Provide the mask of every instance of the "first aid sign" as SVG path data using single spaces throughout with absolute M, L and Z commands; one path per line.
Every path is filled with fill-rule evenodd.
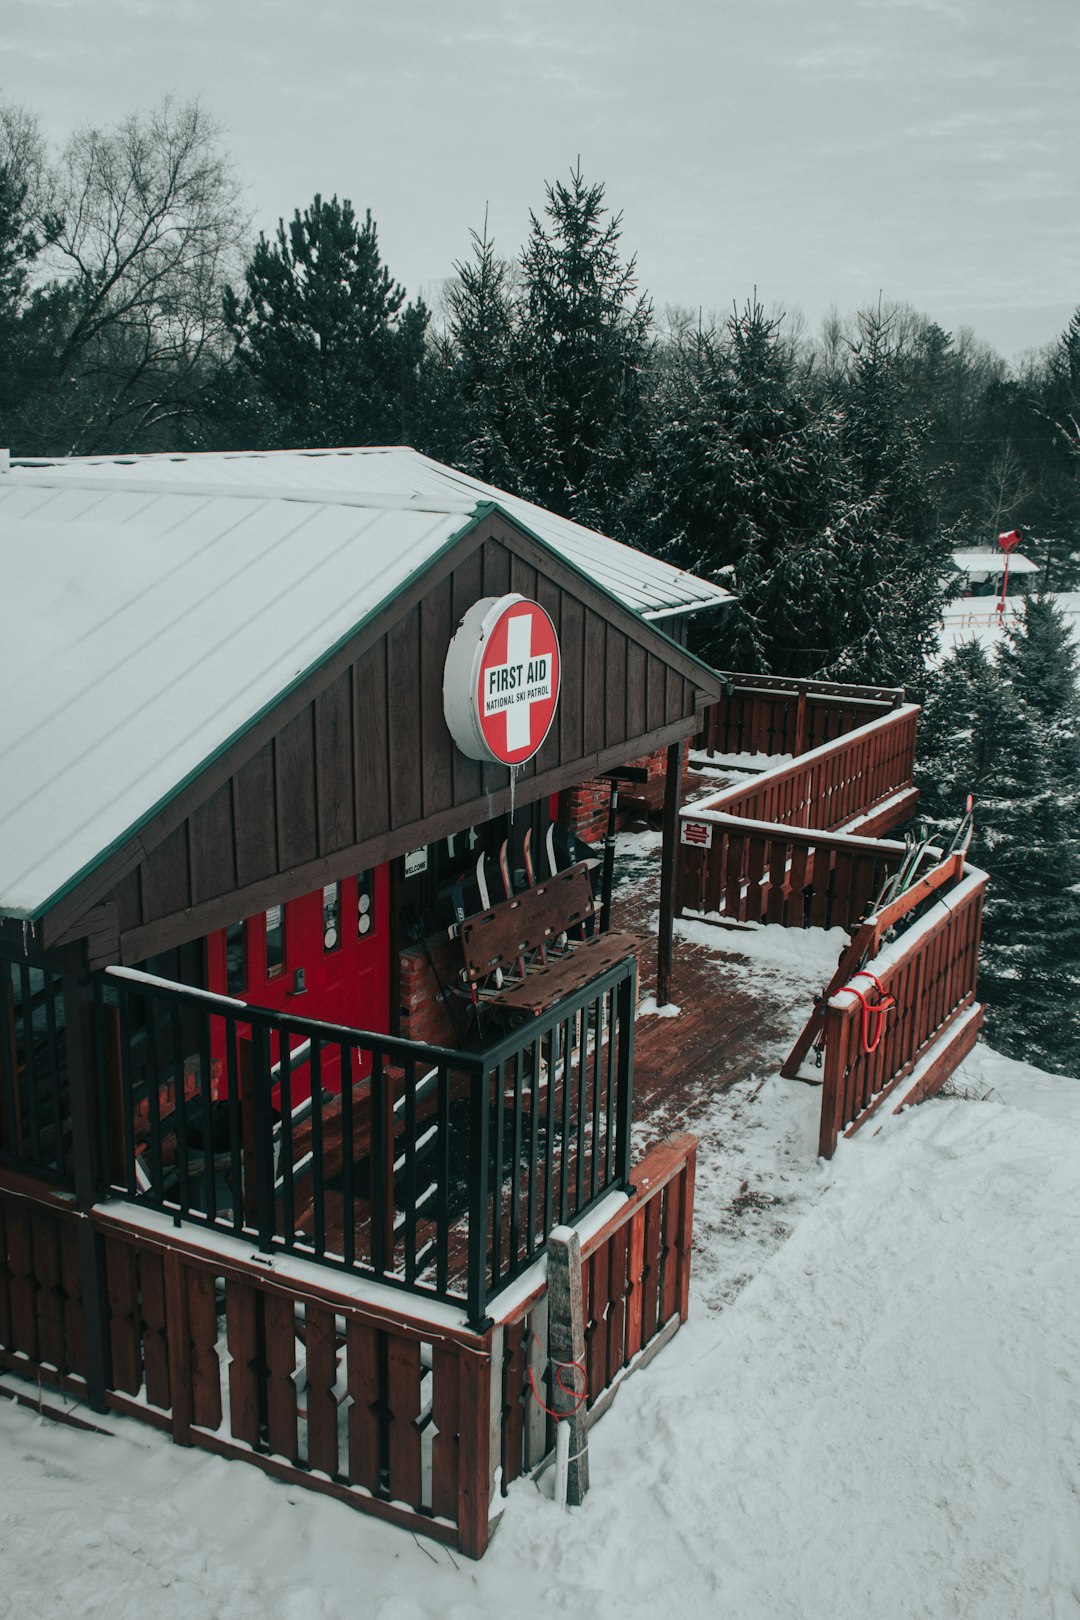
M 561 674 L 558 638 L 551 619 L 539 604 L 516 594 L 480 600 L 465 614 L 448 651 L 444 669 L 443 694 L 445 719 L 456 744 L 468 757 L 509 765 L 523 764 L 538 751 L 551 726 L 558 703 Z

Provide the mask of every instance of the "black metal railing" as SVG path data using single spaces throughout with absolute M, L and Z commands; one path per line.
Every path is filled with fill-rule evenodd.
M 63 977 L 55 971 L 23 963 L 0 962 L 0 1163 L 27 1170 L 67 1187 L 73 1184 L 72 1126 Z
M 492 1296 L 527 1267 L 543 1247 L 552 1225 L 576 1218 L 608 1191 L 629 1185 L 636 962 L 628 958 L 552 1009 L 479 1052 L 455 1051 L 283 1014 L 123 968 L 109 969 L 94 982 L 109 1187 L 131 1200 L 247 1238 L 266 1253 L 281 1249 L 445 1300 L 467 1301 L 469 1319 L 480 1321 Z

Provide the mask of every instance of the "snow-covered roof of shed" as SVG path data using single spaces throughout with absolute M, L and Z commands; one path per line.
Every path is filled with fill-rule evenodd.
M 956 569 L 965 573 L 1004 574 L 1007 558 L 1003 551 L 958 551 L 953 553 L 953 563 Z M 1009 573 L 1026 574 L 1039 572 L 1039 566 L 1019 552 L 1012 552 L 1008 558 Z
M 719 589 L 404 450 L 364 451 L 122 458 L 15 464 L 0 480 L 0 565 L 3 575 L 0 674 L 7 700 L 0 708 L 0 912 L 37 916 L 336 646 L 375 613 L 474 521 L 478 505 L 492 499 L 553 549 L 646 617 L 722 601 Z

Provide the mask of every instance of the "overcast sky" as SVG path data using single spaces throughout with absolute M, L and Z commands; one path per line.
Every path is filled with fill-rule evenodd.
M 255 227 L 268 230 L 321 190 L 373 211 L 386 264 L 408 290 L 433 300 L 487 211 L 497 249 L 508 257 L 520 247 L 549 180 L 567 177 L 579 153 L 586 178 L 603 180 L 609 204 L 623 213 L 623 241 L 659 311 L 671 303 L 722 315 L 756 288 L 765 304 L 800 310 L 813 329 L 831 304 L 845 314 L 878 298 L 908 301 L 952 330 L 967 324 L 1009 358 L 1055 339 L 1080 299 L 1080 0 L 561 0 L 1 0 L 0 91 L 38 114 L 47 137 L 59 143 L 79 123 L 107 124 L 170 93 L 198 97 L 218 120 L 247 192 Z

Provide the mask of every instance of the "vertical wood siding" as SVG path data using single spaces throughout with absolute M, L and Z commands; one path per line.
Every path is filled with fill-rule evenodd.
M 144 857 L 107 898 L 118 905 L 121 934 L 141 933 L 124 952 L 124 961 L 146 953 L 148 927 L 175 918 L 177 938 L 184 937 L 185 913 L 273 883 L 286 898 L 295 873 L 305 869 L 304 888 L 336 875 L 347 852 L 365 866 L 386 858 L 394 838 L 401 848 L 425 842 L 425 824 L 441 817 L 461 826 L 489 818 L 491 793 L 507 788 L 507 772 L 465 759 L 452 742 L 442 714 L 442 671 L 447 648 L 461 616 L 478 598 L 516 591 L 541 602 L 557 626 L 563 656 L 563 688 L 557 719 L 541 750 L 518 772 L 517 802 L 529 802 L 532 780 L 577 768 L 588 776 L 590 761 L 607 750 L 625 747 L 622 759 L 642 754 L 652 733 L 680 724 L 691 730 L 701 700 L 697 682 L 669 662 L 662 643 L 647 647 L 650 632 L 633 633 L 617 613 L 607 618 L 596 600 L 519 554 L 509 528 L 505 535 L 492 533 L 371 642 L 371 636 L 303 707 L 275 730 L 267 728 L 262 745 Z

